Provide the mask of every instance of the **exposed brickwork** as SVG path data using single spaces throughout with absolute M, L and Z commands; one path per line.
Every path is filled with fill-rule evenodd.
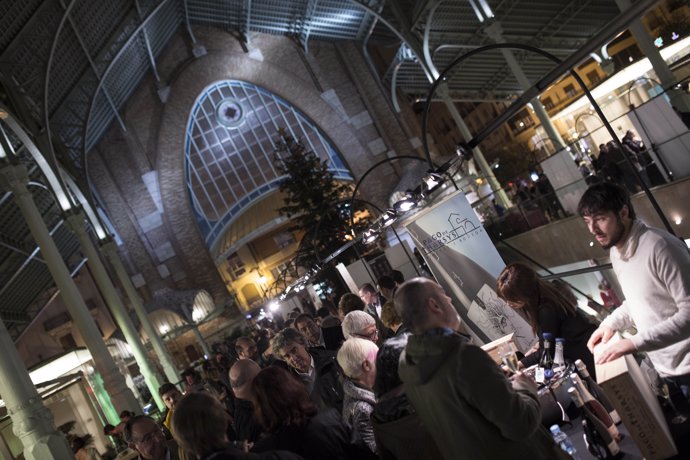
M 227 292 L 198 230 L 184 180 L 184 146 L 186 126 L 193 103 L 205 87 L 218 80 L 235 79 L 251 82 L 271 91 L 293 104 L 319 125 L 343 156 L 357 178 L 372 165 L 392 154 L 414 154 L 407 134 L 393 113 L 355 46 L 310 41 L 310 54 L 306 55 L 290 38 L 253 33 L 250 47 L 260 50 L 264 60 L 252 59 L 231 35 L 213 28 L 194 28 L 197 38 L 208 50 L 208 54 L 194 60 L 182 32 L 175 37 L 157 63 L 162 82 L 157 82 L 150 76 L 142 83 L 123 111 L 127 132 L 123 134 L 115 124 L 91 156 L 90 169 L 92 182 L 104 199 L 106 208 L 125 244 L 125 257 L 130 275 L 141 273 L 147 283 L 140 290 L 146 299 L 156 290 L 165 287 L 176 289 L 206 289 L 218 303 L 228 298 Z M 383 205 L 399 178 L 397 167 L 383 166 L 376 179 L 366 181 L 359 196 Z M 148 175 L 146 183 L 141 177 L 152 171 L 156 172 L 163 213 L 159 216 L 155 201 L 149 190 L 156 185 Z M 166 104 L 159 101 L 158 88 L 169 84 L 169 94 Z M 171 275 L 162 279 L 157 267 L 163 263 Z M 170 242 L 174 256 L 169 249 L 161 251 L 160 246 Z M 166 260 L 158 260 L 165 253 Z

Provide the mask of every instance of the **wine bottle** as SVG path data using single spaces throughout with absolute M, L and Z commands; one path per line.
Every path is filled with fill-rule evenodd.
M 565 367 L 565 360 L 563 355 L 564 349 L 564 345 L 565 339 L 561 338 L 555 338 L 555 352 L 554 356 L 553 365 L 554 372 L 558 372 L 562 371 Z
M 621 423 L 621 419 L 616 409 L 615 409 L 603 390 L 594 379 L 590 375 L 586 366 L 579 358 L 575 363 L 578 373 L 585 383 L 590 392 L 595 398 L 599 400 L 609 413 L 614 423 L 617 424 Z
M 620 441 L 622 437 L 620 433 L 608 412 L 600 402 L 593 397 L 584 384 L 577 373 L 572 373 L 571 377 L 574 388 L 578 392 L 582 399 L 586 410 L 592 413 L 592 415 L 598 419 L 604 424 L 611 435 L 616 441 Z
M 582 412 L 583 422 L 583 427 L 586 427 L 585 432 L 586 441 L 589 441 L 589 444 L 600 445 L 606 453 L 603 458 L 610 458 L 616 455 L 620 452 L 620 447 L 607 428 L 605 424 L 590 411 L 585 404 L 580 394 L 576 388 L 569 388 L 568 393 L 575 404 Z M 597 458 L 601 457 L 594 452 L 591 445 L 587 445 L 589 449 Z
M 544 331 L 543 336 L 543 343 L 542 352 L 539 363 L 539 367 L 546 369 L 551 369 L 553 366 L 553 357 L 551 349 L 552 338 L 552 334 Z
M 543 383 L 549 380 L 553 377 L 553 372 L 552 368 L 553 364 L 553 357 L 551 349 L 552 334 L 544 331 L 543 335 L 541 356 L 535 373 L 535 380 L 539 383 Z
M 593 456 L 599 460 L 608 460 L 620 457 L 616 454 L 612 454 L 605 442 L 596 430 L 592 429 L 592 424 L 587 421 L 587 419 L 582 419 L 583 437 L 587 449 Z

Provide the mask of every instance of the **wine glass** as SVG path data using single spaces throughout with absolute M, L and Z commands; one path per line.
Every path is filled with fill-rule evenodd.
M 515 352 L 510 344 L 502 344 L 499 348 L 499 353 L 502 361 L 505 366 L 513 373 L 518 373 L 518 361 Z
M 671 424 L 681 424 L 685 422 L 688 418 L 679 411 L 673 402 L 671 397 L 667 383 L 660 380 L 657 384 L 657 391 L 660 396 L 664 399 L 667 405 L 672 411 Z

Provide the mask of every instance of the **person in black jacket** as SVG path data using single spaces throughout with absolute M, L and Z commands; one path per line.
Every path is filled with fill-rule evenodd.
M 523 264 L 513 263 L 506 266 L 497 279 L 497 293 L 512 309 L 522 309 L 535 334 L 539 337 L 539 349 L 525 356 L 520 362 L 520 367 L 527 367 L 538 363 L 541 354 L 543 342 L 542 336 L 543 332 L 552 333 L 554 338 L 565 338 L 564 351 L 565 361 L 574 361 L 580 358 L 586 365 L 591 375 L 595 376 L 594 362 L 592 354 L 586 346 L 588 339 L 596 328 L 578 309 L 576 299 L 565 283 L 557 285 L 542 280 L 535 271 Z
M 415 409 L 408 399 L 398 372 L 400 357 L 407 344 L 409 333 L 403 333 L 385 342 L 379 350 L 376 360 L 376 379 L 374 385 L 377 402 L 371 415 L 371 420 L 379 455 L 381 460 L 405 460 L 438 459 L 442 458 L 442 454 L 431 435 L 421 421 Z
M 257 363 L 248 359 L 240 359 L 231 368 L 229 372 L 229 378 L 233 392 L 235 396 L 234 401 L 233 424 L 235 431 L 237 440 L 242 442 L 246 441 L 252 443 L 259 439 L 262 432 L 261 428 L 254 416 L 254 409 L 251 400 L 251 388 L 254 377 L 259 373 L 261 369 Z
M 268 435 L 256 443 L 252 450 L 256 452 L 264 452 L 277 449 L 290 451 L 302 456 L 307 460 L 346 460 L 354 457 L 349 454 L 351 435 L 349 428 L 343 422 L 339 412 L 331 408 L 319 410 L 310 398 L 303 385 L 290 373 L 280 368 L 273 366 L 261 371 L 253 380 L 252 391 L 256 417 Z
M 341 411 L 343 399 L 342 376 L 336 360 L 336 352 L 319 348 L 308 348 L 308 341 L 300 332 L 293 328 L 286 328 L 279 332 L 273 339 L 272 343 L 273 351 L 285 360 L 293 374 L 303 382 L 312 400 L 321 408 L 331 407 Z

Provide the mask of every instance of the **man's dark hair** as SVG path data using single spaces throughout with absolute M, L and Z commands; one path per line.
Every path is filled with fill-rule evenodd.
M 181 374 L 182 377 L 191 376 L 195 381 L 201 378 L 200 374 L 192 367 L 188 367 L 190 368 L 185 369 Z
M 630 199 L 629 193 L 623 188 L 611 183 L 605 182 L 590 186 L 583 195 L 580 200 L 577 209 L 578 214 L 583 217 L 602 212 L 610 212 L 617 213 L 625 206 L 627 206 L 630 218 L 635 219 L 636 215 Z
M 167 393 L 175 390 L 179 391 L 177 387 L 173 384 L 169 382 L 165 382 L 159 389 L 158 392 L 161 397 Z
M 384 276 L 379 277 L 377 283 L 380 288 L 384 288 L 392 291 L 396 288 L 396 284 L 394 280 L 391 276 L 386 275 L 382 275 Z
M 282 350 L 294 342 L 308 348 L 308 341 L 296 328 L 288 327 L 277 333 L 273 338 L 271 342 L 275 353 L 282 356 Z
M 376 293 L 377 292 L 374 286 L 370 283 L 365 283 L 358 289 L 361 291 L 372 293 Z
M 396 284 L 400 285 L 401 284 L 405 281 L 404 276 L 402 272 L 398 270 L 394 270 L 391 272 L 391 276 Z
M 85 447 L 87 443 L 86 440 L 86 436 L 82 437 L 78 436 L 75 436 L 72 441 L 71 444 L 72 451 L 76 454 L 79 450 Z
M 294 324 L 296 325 L 304 321 L 305 321 L 309 320 L 313 322 L 314 320 L 313 316 L 307 313 L 301 313 L 301 314 L 297 316 L 294 320 Z
M 146 419 L 153 421 L 155 423 L 154 419 L 146 415 L 136 415 L 128 420 L 128 421 L 125 425 L 123 435 L 124 433 L 124 438 L 127 443 L 132 443 L 132 434 L 133 426 L 140 421 Z
M 235 347 L 235 351 L 239 353 L 238 346 L 237 346 L 239 342 L 246 342 L 254 346 L 257 346 L 256 341 L 250 337 L 246 336 L 241 336 L 236 339 L 234 347 Z
M 328 317 L 330 313 L 329 312 L 329 308 L 325 306 L 323 306 L 316 311 L 316 315 L 317 317 L 322 319 Z
M 347 315 L 349 312 L 357 310 L 364 310 L 366 306 L 359 296 L 355 294 L 349 293 L 345 293 L 339 300 L 338 308 L 342 313 L 343 316 Z

